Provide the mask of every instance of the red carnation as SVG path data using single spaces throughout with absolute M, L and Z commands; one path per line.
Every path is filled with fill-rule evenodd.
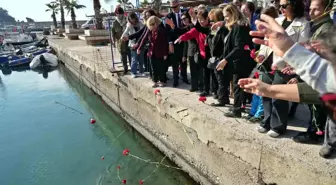
M 129 149 L 125 149 L 124 151 L 123 149 L 123 154 L 124 156 L 128 156 L 130 152 L 130 150 Z
M 323 131 L 320 130 L 316 132 L 316 135 L 322 136 L 324 134 Z
M 256 72 L 255 71 L 254 76 L 256 79 L 259 79 L 259 74 L 260 73 Z
M 139 184 L 142 185 L 144 184 L 143 180 L 139 180 Z
M 249 45 L 245 45 L 244 48 L 244 50 L 250 50 L 250 49 Z
M 177 69 L 180 71 L 183 69 L 180 67 Z
M 254 48 L 250 53 L 250 57 L 254 59 L 256 58 L 256 50 Z
M 154 89 L 154 94 L 156 95 L 160 93 L 160 89 Z
M 121 167 L 120 166 L 119 164 L 117 167 L 117 168 L 119 171 Z
M 205 96 L 201 96 L 200 98 L 199 96 L 199 101 L 203 102 L 203 104 L 206 100 L 206 97 Z
M 126 184 L 127 180 L 126 182 L 126 179 L 123 179 L 121 182 L 124 184 Z

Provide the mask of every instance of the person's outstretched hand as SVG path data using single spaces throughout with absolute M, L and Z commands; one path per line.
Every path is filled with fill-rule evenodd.
M 264 37 L 267 39 L 253 38 L 253 42 L 257 44 L 262 44 L 267 46 L 271 48 L 276 55 L 282 57 L 286 52 L 289 49 L 295 44 L 293 40 L 288 36 L 283 27 L 276 22 L 274 18 L 271 17 L 264 14 L 262 14 L 261 17 L 262 22 L 258 20 L 255 22 L 258 30 L 256 31 L 250 31 L 250 35 L 256 37 Z
M 238 82 L 239 86 L 245 90 L 243 91 L 250 93 L 255 94 L 259 96 L 262 96 L 269 97 L 266 95 L 270 93 L 270 85 L 265 83 L 258 79 L 247 78 L 243 79 L 240 79 Z

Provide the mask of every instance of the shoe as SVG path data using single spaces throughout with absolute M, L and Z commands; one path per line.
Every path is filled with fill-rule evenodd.
M 154 82 L 152 86 L 154 88 L 158 87 L 158 83 Z
M 125 70 L 123 73 L 124 75 L 128 74 L 128 70 Z
M 227 117 L 237 118 L 241 118 L 241 112 L 235 112 L 231 111 L 226 113 L 223 115 Z
M 253 116 L 249 119 L 248 120 L 249 122 L 254 123 L 261 122 L 263 119 L 260 117 L 255 117 Z
M 134 74 L 131 74 L 132 79 L 133 78 L 134 78 L 138 77 Z
M 199 90 L 196 88 L 192 88 L 188 91 L 193 92 L 195 92 Z
M 179 83 L 178 85 L 178 81 L 174 81 L 173 86 L 174 88 L 178 87 Z
M 315 133 L 311 132 L 300 132 L 300 133 L 292 138 L 293 140 L 294 141 L 298 143 L 313 144 L 317 144 L 319 142 L 319 138 L 318 137 Z
M 279 136 L 280 136 L 280 134 L 272 130 L 271 130 L 267 132 L 267 135 L 271 137 L 276 138 Z
M 223 103 L 211 103 L 210 106 L 217 107 L 224 107 L 227 105 Z
M 331 155 L 333 151 L 333 147 L 332 149 L 330 146 L 324 146 L 320 149 L 319 154 L 320 156 L 324 158 L 329 158 Z
M 268 132 L 268 129 L 265 128 L 259 125 L 260 126 L 257 126 L 256 130 L 260 133 L 264 133 Z
M 184 79 L 182 80 L 185 84 L 189 84 L 191 83 L 187 80 L 189 79 Z
M 217 94 L 213 94 L 213 98 L 216 99 L 218 99 L 219 98 Z
M 146 74 L 144 73 L 142 73 L 138 76 L 145 77 L 146 77 Z
M 198 96 L 208 96 L 209 94 L 209 92 L 204 91 Z
M 248 114 L 247 116 L 243 116 L 243 118 L 249 120 L 255 116 Z
M 159 87 L 165 87 L 165 83 L 161 83 L 163 82 L 159 83 Z

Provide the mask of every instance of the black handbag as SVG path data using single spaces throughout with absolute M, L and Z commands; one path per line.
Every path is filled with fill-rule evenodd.
M 211 57 L 208 61 L 207 68 L 214 70 L 215 70 L 219 62 L 219 59 L 215 57 Z

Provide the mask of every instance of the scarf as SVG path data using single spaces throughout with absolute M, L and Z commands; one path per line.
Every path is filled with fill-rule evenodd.
M 124 16 L 123 15 L 121 19 L 117 16 L 116 15 L 116 20 L 120 25 L 123 29 L 123 31 L 126 29 L 127 21 L 126 17 Z

